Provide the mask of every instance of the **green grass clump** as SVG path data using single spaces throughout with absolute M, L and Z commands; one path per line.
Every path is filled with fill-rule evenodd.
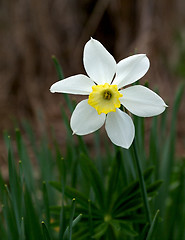
M 145 212 L 135 160 L 134 146 L 127 150 L 111 145 L 103 138 L 99 132 L 94 133 L 93 154 L 89 150 L 83 138 L 72 136 L 68 118 L 63 108 L 62 115 L 67 131 L 65 153 L 61 153 L 61 148 L 55 137 L 49 138 L 46 134 L 38 141 L 32 128 L 27 122 L 23 122 L 24 134 L 24 139 L 20 130 L 16 129 L 15 134 L 10 138 L 7 132 L 3 135 L 7 149 L 7 162 L 9 170 L 9 178 L 5 181 L 0 173 L 0 237 L 4 240 L 22 239 L 31 240 L 69 240 L 73 239 L 78 240 L 94 239 L 107 240 L 144 240 L 159 239 L 168 240 L 172 239 L 177 240 L 185 239 L 185 159 L 181 158 L 177 160 L 175 155 L 177 115 L 183 92 L 185 86 L 180 86 L 175 97 L 170 123 L 168 110 L 160 116 L 152 118 L 148 147 L 145 146 L 145 119 L 134 116 L 136 131 L 135 141 L 137 148 L 137 152 L 142 164 L 143 174 L 151 216 L 151 222 L 149 222 Z M 65 98 L 72 111 L 74 105 L 65 94 Z M 15 142 L 16 146 L 12 147 Z

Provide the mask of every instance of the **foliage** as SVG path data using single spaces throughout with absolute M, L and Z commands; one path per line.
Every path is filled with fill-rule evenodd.
M 82 137 L 72 136 L 65 110 L 62 107 L 62 116 L 67 129 L 66 152 L 61 152 L 61 148 L 54 135 L 50 139 L 46 134 L 38 141 L 31 126 L 27 122 L 23 122 L 23 127 L 26 135 L 25 139 L 18 128 L 15 132 L 15 138 L 16 146 L 11 146 L 14 142 L 5 131 L 4 137 L 8 152 L 9 181 L 5 181 L 0 173 L 0 200 L 1 204 L 0 217 L 0 235 L 3 240 L 11 239 L 42 240 L 72 239 L 79 240 L 93 239 L 108 240 L 121 239 L 128 240 L 161 239 L 166 240 L 171 239 L 180 240 L 185 239 L 184 219 L 185 211 L 185 162 L 183 158 L 177 159 L 175 154 L 176 136 L 176 124 L 178 111 L 183 92 L 184 86 L 180 86 L 175 97 L 170 126 L 168 125 L 169 113 L 165 112 L 161 117 L 156 117 L 152 119 L 150 130 L 150 137 L 147 148 L 145 144 L 145 122 L 143 118 L 133 117 L 136 128 L 136 139 L 137 151 L 142 164 L 143 173 L 152 219 L 151 224 L 147 221 L 136 168 L 135 157 L 133 146 L 128 150 L 110 145 L 98 131 L 94 135 L 93 155 L 90 151 Z M 74 106 L 66 94 L 65 98 L 71 110 Z

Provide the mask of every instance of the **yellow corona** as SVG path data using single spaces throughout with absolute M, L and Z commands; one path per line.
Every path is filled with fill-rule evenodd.
M 106 114 L 110 112 L 115 112 L 117 107 L 118 109 L 121 105 L 119 98 L 123 96 L 118 90 L 118 89 L 117 85 L 111 85 L 107 83 L 103 84 L 105 85 L 98 85 L 92 86 L 92 91 L 89 96 L 88 103 L 91 106 L 97 110 L 98 114 L 104 113 Z

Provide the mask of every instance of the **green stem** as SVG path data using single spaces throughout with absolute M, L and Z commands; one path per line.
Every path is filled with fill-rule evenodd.
M 138 153 L 137 152 L 136 141 L 134 138 L 133 145 L 134 152 L 136 163 L 139 179 L 140 186 L 141 188 L 141 192 L 143 200 L 146 216 L 146 218 L 149 224 L 151 225 L 151 215 L 148 201 L 146 188 L 143 175 L 141 169 L 141 165 L 139 159 Z

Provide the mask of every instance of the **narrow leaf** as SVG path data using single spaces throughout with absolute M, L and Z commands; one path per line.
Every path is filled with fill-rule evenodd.
M 45 225 L 44 221 L 42 221 L 42 225 L 43 235 L 45 240 L 51 240 L 51 238 L 48 230 L 46 225 Z
M 152 222 L 149 230 L 147 235 L 146 240 L 150 240 L 152 236 L 153 231 L 155 226 L 156 220 L 159 213 L 159 210 L 157 210 Z

